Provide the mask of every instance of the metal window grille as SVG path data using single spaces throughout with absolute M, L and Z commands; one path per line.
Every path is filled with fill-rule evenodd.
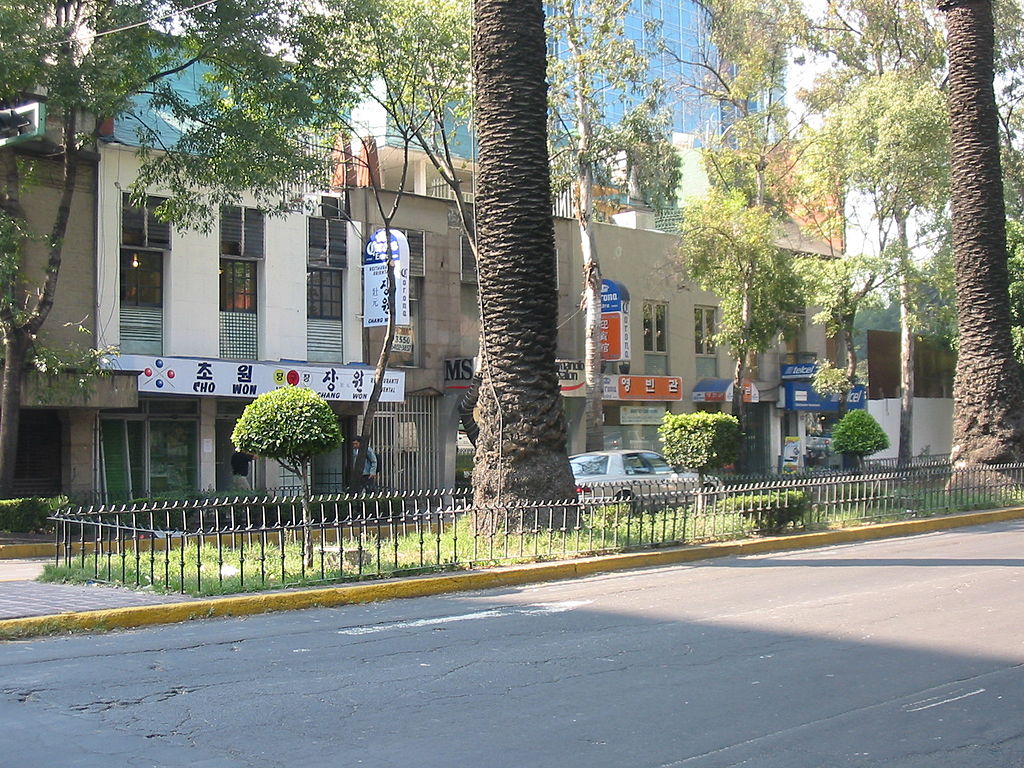
M 221 311 L 220 316 L 220 357 L 231 359 L 258 359 L 257 322 L 257 314 L 248 312 Z
M 371 443 L 379 458 L 379 482 L 381 486 L 398 490 L 416 490 L 440 487 L 442 481 L 443 445 L 439 427 L 439 414 L 440 396 L 409 395 L 403 403 L 381 403 L 371 426 Z

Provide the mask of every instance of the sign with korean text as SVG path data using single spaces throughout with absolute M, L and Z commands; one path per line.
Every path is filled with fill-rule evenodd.
M 368 400 L 373 386 L 373 369 L 361 366 L 319 366 L 273 362 L 245 362 L 137 355 L 121 355 L 110 360 L 109 367 L 114 369 L 139 371 L 138 391 L 144 393 L 254 398 L 259 395 L 283 386 L 300 386 L 312 390 L 327 400 L 358 402 Z M 404 402 L 405 372 L 386 370 L 381 397 L 382 402 Z
M 378 228 L 368 240 L 363 255 L 363 327 L 375 327 L 387 325 L 391 309 L 388 294 L 388 262 L 389 256 L 394 267 L 395 283 L 395 308 L 394 321 L 396 325 L 410 325 L 409 274 L 410 253 L 408 241 L 404 233 L 395 229 L 390 229 L 390 248 L 386 241 L 386 231 Z
M 614 400 L 665 401 L 677 401 L 682 400 L 682 381 L 681 377 L 652 375 L 648 376 L 634 375 L 604 376 L 603 399 Z
M 629 312 L 629 293 L 624 285 L 608 279 L 603 279 L 601 290 L 601 305 L 600 336 L 599 340 L 601 359 L 607 361 L 627 361 L 631 359 Z

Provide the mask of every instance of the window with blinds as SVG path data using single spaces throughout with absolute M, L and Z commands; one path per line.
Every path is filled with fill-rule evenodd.
M 265 255 L 265 216 L 262 211 L 256 209 L 231 206 L 222 206 L 220 212 L 220 252 L 222 256 L 256 259 L 263 259 Z
M 348 207 L 346 198 L 332 197 L 321 197 L 320 216 L 310 216 L 307 220 L 307 261 L 310 266 L 341 268 L 347 267 Z
M 171 238 L 170 225 L 157 217 L 156 210 L 167 198 L 147 196 L 145 207 L 133 206 L 129 193 L 122 193 L 121 240 L 122 245 L 167 250 L 171 249 Z

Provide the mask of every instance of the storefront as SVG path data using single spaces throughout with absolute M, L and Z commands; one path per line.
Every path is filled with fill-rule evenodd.
M 246 404 L 258 395 L 281 386 L 306 386 L 326 398 L 340 418 L 358 416 L 372 388 L 372 370 L 365 366 L 316 366 L 269 362 L 125 355 L 113 359 L 111 367 L 124 371 L 138 371 L 139 402 L 135 409 L 101 411 L 98 443 L 97 490 L 110 502 L 150 496 L 176 496 L 204 489 L 230 490 L 234 487 L 230 461 L 233 450 L 230 435 Z M 330 490 L 341 490 L 346 456 L 342 448 L 318 458 L 314 466 L 314 487 Z M 253 487 L 289 488 L 298 484 L 274 462 L 256 462 L 251 479 Z M 387 371 L 381 402 L 394 403 L 404 401 L 404 372 Z
M 604 449 L 635 449 L 661 451 L 661 444 L 658 434 L 658 428 L 665 412 L 669 411 L 669 403 L 682 401 L 683 386 L 681 377 L 650 375 L 605 375 L 604 379 Z
M 839 394 L 822 395 L 813 388 L 811 380 L 817 369 L 817 364 L 804 364 L 783 365 L 781 371 L 784 417 L 782 421 L 782 438 L 784 446 L 779 463 L 780 471 L 792 472 L 800 469 L 838 465 L 838 458 L 833 458 L 830 448 L 832 429 L 841 417 L 840 406 L 843 396 Z M 857 385 L 846 394 L 846 410 L 866 409 L 867 394 L 865 386 Z

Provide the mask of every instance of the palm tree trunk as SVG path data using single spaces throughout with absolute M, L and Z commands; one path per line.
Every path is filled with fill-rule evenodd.
M 565 443 L 566 433 L 556 369 L 557 301 L 554 238 L 546 135 L 547 131 L 546 44 L 542 6 L 539 0 L 476 0 L 474 10 L 474 67 L 479 165 L 477 227 L 482 338 L 482 379 L 478 408 L 480 427 L 474 466 L 474 494 L 477 507 L 495 509 L 494 504 L 519 501 L 563 500 L 574 496 L 574 485 L 568 464 Z
M 1019 366 L 1013 356 L 1010 323 L 1004 201 L 998 137 L 998 119 L 993 84 L 994 27 L 991 0 L 940 0 L 938 6 L 946 15 L 949 56 L 948 97 L 951 129 L 951 178 L 954 263 L 960 343 L 954 386 L 953 462 L 991 464 L 1019 460 L 1024 454 L 1024 389 Z

